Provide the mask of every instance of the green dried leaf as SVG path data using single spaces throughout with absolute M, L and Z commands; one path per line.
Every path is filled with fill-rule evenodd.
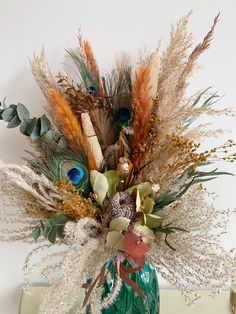
M 38 226 L 37 226 L 33 229 L 32 234 L 32 236 L 35 241 L 36 243 L 41 234 L 41 228 Z
M 22 122 L 29 119 L 30 117 L 29 111 L 28 110 L 23 104 L 19 103 L 17 106 L 17 114 L 21 122 Z
M 108 198 L 109 198 L 114 194 L 116 193 L 119 187 L 120 182 L 120 178 L 116 172 L 117 171 L 111 170 L 110 171 L 106 171 L 104 174 L 106 177 L 108 181 L 108 185 L 109 187 L 107 193 Z
M 47 235 L 47 239 L 50 240 L 48 241 L 54 244 L 56 241 L 57 232 L 57 228 L 56 226 L 52 226 L 50 230 Z
M 147 227 L 151 228 L 155 228 L 160 226 L 162 224 L 163 218 L 159 216 L 152 214 L 147 214 L 146 217 L 146 223 Z
M 30 136 L 30 135 L 32 132 L 34 128 L 36 122 L 36 118 L 32 118 L 34 119 L 30 119 L 22 122 L 20 126 L 20 131 L 23 135 Z
M 103 205 L 103 203 L 106 197 L 109 187 L 108 181 L 105 175 L 95 170 L 92 170 L 90 173 L 90 181 L 97 201 L 100 205 Z
M 147 197 L 149 198 L 146 198 L 143 204 L 143 208 L 144 206 L 143 211 L 147 214 L 151 214 L 153 210 L 154 206 L 154 202 L 152 198 L 151 197 Z
M 7 128 L 13 128 L 17 127 L 21 124 L 21 120 L 19 119 L 17 115 L 15 115 L 12 120 L 8 123 Z
M 16 113 L 16 105 L 15 107 L 12 105 L 11 105 L 2 112 L 2 117 L 5 122 L 10 122 L 14 117 Z
M 44 115 L 40 118 L 40 136 L 45 135 L 43 134 L 47 133 L 47 131 L 51 129 L 51 123 L 49 119 Z
M 36 120 L 36 124 L 35 122 L 34 128 L 31 134 L 30 135 L 31 139 L 34 141 L 38 140 L 40 138 L 41 128 L 40 118 L 39 118 L 37 119 Z

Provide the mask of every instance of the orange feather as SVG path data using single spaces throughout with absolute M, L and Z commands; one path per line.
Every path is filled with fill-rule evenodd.
M 104 98 L 104 91 L 101 82 L 99 70 L 97 63 L 95 59 L 93 51 L 89 41 L 82 41 L 82 44 L 88 67 L 94 79 L 98 82 L 99 92 L 99 96 L 102 98 Z
M 81 126 L 77 118 L 73 113 L 69 104 L 66 100 L 57 90 L 53 89 L 48 89 L 48 100 L 51 106 L 52 110 L 55 120 L 65 136 L 69 141 L 71 147 L 75 150 L 77 150 L 82 147 L 82 148 L 86 153 L 89 161 L 90 169 L 96 169 L 96 165 L 94 157 L 90 150 L 88 145 L 87 140 L 83 134 Z
M 131 156 L 135 169 L 139 169 L 142 164 L 144 157 L 145 148 L 150 125 L 150 116 L 152 111 L 153 105 L 153 100 L 151 96 L 150 73 L 150 68 L 149 64 L 142 63 L 136 71 L 132 87 L 132 106 L 134 114 L 133 123 L 133 133 L 131 146 L 132 152 Z

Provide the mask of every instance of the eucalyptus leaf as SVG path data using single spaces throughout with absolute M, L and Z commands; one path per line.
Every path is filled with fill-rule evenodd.
M 47 133 L 47 131 L 51 129 L 51 123 L 49 119 L 44 115 L 40 118 L 40 136 L 45 135 L 43 134 Z
M 32 132 L 34 128 L 36 122 L 36 118 L 32 118 L 34 119 L 30 119 L 22 122 L 20 126 L 20 131 L 23 135 L 30 136 L 30 135 Z
M 47 235 L 47 237 L 49 241 L 50 242 L 54 244 L 56 241 L 57 232 L 57 228 L 56 226 L 52 226 L 50 230 Z
M 7 128 L 14 128 L 20 125 L 21 124 L 21 120 L 19 119 L 17 115 L 15 115 L 12 120 L 8 123 Z
M 18 102 L 17 109 L 17 114 L 21 122 L 22 122 L 29 119 L 30 117 L 29 111 L 28 110 L 23 104 L 19 103 Z
M 36 122 L 35 124 L 32 132 L 30 136 L 33 141 L 35 141 L 39 139 L 40 137 L 40 132 L 41 134 L 40 127 L 41 127 L 40 118 L 38 118 L 37 120 L 36 118 Z
M 10 122 L 14 117 L 16 112 L 16 108 L 12 107 L 9 107 L 5 109 L 2 113 L 2 117 L 5 122 Z
M 36 243 L 41 234 L 41 228 L 38 226 L 37 226 L 33 229 L 32 234 L 32 236 L 35 241 Z

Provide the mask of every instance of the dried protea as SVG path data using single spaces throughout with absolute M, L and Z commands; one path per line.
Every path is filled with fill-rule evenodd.
M 135 219 L 136 208 L 135 207 L 135 202 L 132 196 L 125 192 L 119 192 L 112 196 L 109 202 L 106 210 L 103 216 L 103 223 L 104 225 L 108 225 L 112 219 L 116 218 L 117 217 L 125 217 L 131 220 L 131 221 Z

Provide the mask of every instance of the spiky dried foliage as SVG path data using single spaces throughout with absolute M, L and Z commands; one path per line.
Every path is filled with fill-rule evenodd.
M 132 69 L 130 63 L 129 57 L 124 53 L 120 54 L 122 55 L 117 55 L 114 69 L 112 69 L 111 74 L 108 76 L 106 81 L 107 83 L 108 103 L 112 108 L 115 111 L 121 107 L 125 107 L 129 108 L 131 105 L 131 96 L 132 82 L 131 75 Z
M 48 95 L 48 90 L 52 88 L 59 91 L 59 87 L 53 76 L 45 59 L 45 55 L 43 47 L 38 57 L 35 53 L 31 61 L 30 59 L 31 69 L 32 67 L 32 72 L 35 78 L 35 79 L 39 86 L 46 98 Z
M 91 111 L 95 106 L 96 108 L 96 103 L 94 99 L 83 87 L 79 85 L 75 86 L 72 81 L 70 82 L 65 72 L 64 71 L 60 71 L 57 76 L 58 80 L 58 85 L 62 88 L 65 95 L 69 103 L 74 114 L 75 114 L 78 118 L 81 113 L 87 111 Z
M 164 243 L 163 235 L 156 233 L 156 239 L 148 253 L 148 260 L 155 266 L 162 276 L 178 289 L 182 291 L 187 303 L 192 304 L 198 297 L 194 289 L 208 289 L 214 293 L 218 292 L 230 284 L 232 274 L 235 268 L 234 254 L 225 250 L 221 245 L 220 240 L 221 236 L 225 233 L 230 214 L 233 214 L 228 210 L 222 210 L 216 209 L 213 205 L 209 205 L 202 189 L 201 185 L 192 188 L 177 202 L 165 208 L 158 213 L 164 217 L 163 226 L 174 221 L 176 226 L 186 229 L 189 232 L 179 232 L 169 235 L 168 240 L 177 251 L 172 250 Z
M 136 169 L 139 169 L 143 162 L 145 151 L 149 148 L 147 144 L 147 136 L 148 136 L 151 119 L 150 115 L 152 111 L 154 103 L 150 93 L 151 86 L 150 83 L 150 67 L 148 63 L 144 64 L 143 62 L 136 71 L 132 86 L 132 100 L 133 116 L 133 125 L 132 123 L 133 132 L 131 144 L 131 159 Z
M 56 90 L 50 89 L 48 99 L 50 104 L 53 108 L 54 116 L 55 120 L 65 136 L 69 141 L 71 149 L 75 151 L 83 149 L 86 153 L 89 161 L 90 169 L 97 169 L 95 161 L 95 157 L 92 152 L 84 135 L 82 129 L 81 124 L 73 113 L 68 103 L 64 97 Z
M 81 311 L 81 305 L 77 303 L 79 294 L 81 294 L 81 286 L 86 283 L 88 278 L 95 278 L 107 260 L 112 259 L 115 253 L 109 250 L 105 245 L 105 237 L 101 233 L 101 225 L 95 220 L 86 218 L 79 221 L 77 224 L 73 223 L 67 223 L 65 231 L 66 233 L 65 241 L 67 242 L 68 248 L 59 266 L 63 269 L 63 272 L 59 278 L 55 281 L 49 289 L 39 309 L 39 313 L 48 314 L 52 313 L 65 314 L 75 306 L 76 313 Z M 114 301 L 117 294 L 117 289 L 113 289 L 115 294 L 108 295 L 101 303 L 101 294 L 97 299 L 96 287 L 91 295 L 91 307 L 92 313 L 100 313 L 101 309 Z M 95 259 L 97 263 L 93 263 Z M 120 286 L 118 280 L 118 287 Z

